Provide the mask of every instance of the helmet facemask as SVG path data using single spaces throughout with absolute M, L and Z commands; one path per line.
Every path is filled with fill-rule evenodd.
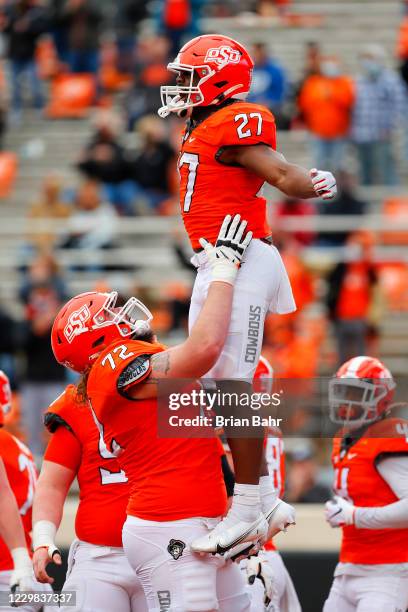
M 366 424 L 372 423 L 379 419 L 380 415 L 378 408 L 380 403 L 389 393 L 385 381 L 354 378 L 335 378 L 329 381 L 329 415 L 332 422 L 348 427 L 357 428 Z
M 132 336 L 136 337 L 144 334 L 151 330 L 150 323 L 153 319 L 153 315 L 150 311 L 141 301 L 134 297 L 129 298 L 122 307 L 116 307 L 118 296 L 118 292 L 112 292 L 107 295 L 107 300 L 101 309 L 97 312 L 93 318 L 93 322 L 92 329 L 99 329 L 110 326 L 115 325 L 122 337 L 127 337 Z
M 204 100 L 204 95 L 201 90 L 201 85 L 216 72 L 207 65 L 195 66 L 174 62 L 168 64 L 167 69 L 177 74 L 181 72 L 189 74 L 188 85 L 177 85 L 161 86 L 160 91 L 163 106 L 158 111 L 159 116 L 163 118 L 167 117 L 170 113 L 174 112 L 179 114 L 182 111 L 201 105 Z M 196 83 L 193 82 L 198 79 Z

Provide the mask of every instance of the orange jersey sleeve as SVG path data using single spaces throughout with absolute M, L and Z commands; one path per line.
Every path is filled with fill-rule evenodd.
M 180 175 L 180 206 L 184 224 L 194 249 L 200 249 L 199 238 L 204 237 L 213 243 L 216 239 L 223 220 L 226 214 L 239 214 L 248 221 L 248 229 L 252 230 L 255 238 L 262 238 L 270 235 L 270 229 L 266 220 L 266 200 L 262 196 L 261 191 L 264 181 L 254 173 L 240 166 L 227 165 L 221 162 L 220 155 L 224 147 L 264 144 L 274 149 L 276 145 L 276 130 L 273 116 L 269 110 L 262 106 L 244 102 L 236 102 L 218 110 L 200 123 L 184 138 L 178 163 Z
M 56 430 L 49 442 L 44 455 L 44 460 L 59 464 L 77 473 L 81 460 L 81 446 L 75 435 L 64 426 L 60 426 Z

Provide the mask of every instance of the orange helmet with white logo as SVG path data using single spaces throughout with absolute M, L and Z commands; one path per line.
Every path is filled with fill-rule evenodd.
M 391 373 L 380 360 L 366 356 L 359 356 L 351 359 L 342 365 L 336 373 L 334 378 L 329 382 L 329 400 L 330 418 L 333 422 L 347 426 L 357 427 L 377 421 L 387 412 L 393 399 L 396 385 Z
M 4 419 L 5 415 L 9 413 L 11 409 L 11 392 L 10 383 L 8 378 L 6 374 L 0 369 L 0 426 L 4 426 Z
M 229 98 L 245 99 L 249 91 L 251 84 L 253 65 L 253 61 L 245 47 L 233 39 L 222 35 L 212 34 L 196 37 L 184 45 L 174 61 L 168 64 L 168 69 L 176 73 L 185 73 L 189 76 L 188 85 L 161 86 L 162 107 L 157 112 L 162 117 L 166 117 L 172 112 L 178 113 L 196 106 L 216 105 Z
M 145 305 L 135 297 L 130 297 L 122 307 L 116 306 L 118 296 L 117 292 L 106 293 L 98 292 L 88 292 L 76 296 L 63 306 L 57 315 L 54 322 L 51 335 L 52 350 L 57 361 L 63 365 L 77 372 L 83 372 L 95 361 L 102 350 L 113 342 L 121 338 L 136 337 L 150 331 L 150 323 L 153 317 L 151 313 Z

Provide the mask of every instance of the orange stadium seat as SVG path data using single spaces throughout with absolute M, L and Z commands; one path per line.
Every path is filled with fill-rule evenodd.
M 383 290 L 389 309 L 396 311 L 404 311 L 408 310 L 408 264 L 401 262 L 394 263 L 387 263 L 380 266 L 379 273 L 380 284 Z
M 2 152 L 0 155 L 0 198 L 8 197 L 12 190 L 14 185 L 17 173 L 18 167 L 18 159 L 16 153 L 6 152 Z
M 383 213 L 389 220 L 396 221 L 401 220 L 408 221 L 408 197 L 393 197 L 385 200 L 383 206 Z M 408 230 L 402 231 L 382 232 L 380 239 L 383 244 L 392 245 L 408 245 Z
M 96 90 L 96 85 L 94 77 L 90 74 L 68 74 L 59 76 L 53 80 L 51 85 L 50 100 L 46 110 L 46 115 L 51 118 L 80 118 L 86 116 L 95 100 Z

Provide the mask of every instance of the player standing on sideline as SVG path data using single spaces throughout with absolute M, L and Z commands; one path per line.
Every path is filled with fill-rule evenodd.
M 158 438 L 157 383 L 160 379 L 197 379 L 212 367 L 221 353 L 230 323 L 233 289 L 240 262 L 251 239 L 250 231 L 244 238 L 245 224 L 238 215 L 232 220 L 227 216 L 218 237 L 223 246 L 215 247 L 203 241 L 213 275 L 206 302 L 188 338 L 181 344 L 169 349 L 157 343 L 150 329 L 152 315 L 137 298 L 131 298 L 121 307 L 116 307 L 117 294 L 89 293 L 79 295 L 68 302 L 57 315 L 52 329 L 52 346 L 56 359 L 64 365 L 83 374 L 81 388 L 87 398 L 100 433 L 108 449 L 117 455 L 118 463 L 128 476 L 131 493 L 127 509 L 128 516 L 123 529 L 123 543 L 128 560 L 142 582 L 149 610 L 156 612 L 163 609 L 176 612 L 199 611 L 248 612 L 249 599 L 238 567 L 218 557 L 194 554 L 189 546 L 192 539 L 205 534 L 216 524 L 226 508 L 226 495 L 216 438 Z
M 45 424 L 53 435 L 46 449 L 33 503 L 33 562 L 36 578 L 41 582 L 52 583 L 53 579 L 46 573 L 46 566 L 52 561 L 60 565 L 62 561 L 54 539 L 61 521 L 64 503 L 72 481 L 77 477 L 79 488 L 79 503 L 75 523 L 77 539 L 71 545 L 66 579 L 63 590 L 76 592 L 76 604 L 71 611 L 126 612 L 143 612 L 148 610 L 142 586 L 128 562 L 122 547 L 122 531 L 130 489 L 126 475 L 120 468 L 113 453 L 109 451 L 99 433 L 87 403 L 79 403 L 77 389 L 74 385 L 69 385 L 61 396 L 52 403 L 45 414 Z
M 29 551 L 31 547 L 31 510 L 37 474 L 32 454 L 24 444 L 4 429 L 4 415 L 8 413 L 11 408 L 11 393 L 9 381 L 4 372 L 0 370 L 0 592 L 18 592 L 16 593 L 38 591 L 51 592 L 51 588 L 40 584 L 35 581 Z M 41 603 L 28 606 L 20 607 L 21 612 L 36 612 L 43 607 Z M 0 606 L 6 612 L 16 609 L 10 605 L 11 606 Z M 47 606 L 44 610 L 50 612 L 56 608 Z
M 199 268 L 191 299 L 189 325 L 193 326 L 203 306 L 211 278 L 211 271 L 199 241 L 202 234 L 214 243 L 223 216 L 231 209 L 247 219 L 254 236 L 239 277 L 234 295 L 232 321 L 222 355 L 205 376 L 218 379 L 218 385 L 227 392 L 245 390 L 252 380 L 259 358 L 262 345 L 264 320 L 268 311 L 282 314 L 294 311 L 295 306 L 289 281 L 279 253 L 270 240 L 271 231 L 266 220 L 266 201 L 260 194 L 265 181 L 287 195 L 302 198 L 322 197 L 332 199 L 337 191 L 335 179 L 331 173 L 315 169 L 308 171 L 287 161 L 276 149 L 276 131 L 274 117 L 266 107 L 245 102 L 251 85 L 253 62 L 246 49 L 238 42 L 228 37 L 214 34 L 197 37 L 185 44 L 174 61 L 167 68 L 177 74 L 176 86 L 161 86 L 162 106 L 157 113 L 163 118 L 174 112 L 187 120 L 178 163 L 180 174 L 180 205 L 184 224 L 196 254 L 192 261 Z M 234 463 L 237 482 L 232 505 L 227 516 L 211 535 L 194 543 L 194 550 L 216 551 L 220 544 L 233 546 L 240 534 L 250 531 L 251 525 L 258 526 L 259 512 L 263 510 L 262 497 L 270 494 L 260 480 L 263 445 L 263 438 L 232 437 L 226 432 Z
M 408 420 L 390 417 L 391 404 L 396 386 L 391 373 L 378 359 L 362 356 L 351 359 L 342 365 L 330 383 L 329 392 L 330 417 L 332 421 L 343 425 L 341 436 L 334 438 L 332 460 L 335 473 L 334 488 L 335 496 L 333 500 L 326 503 L 326 519 L 332 527 L 341 527 L 343 532 L 339 563 L 336 568 L 332 587 L 323 612 L 404 612 L 408 606 Z

